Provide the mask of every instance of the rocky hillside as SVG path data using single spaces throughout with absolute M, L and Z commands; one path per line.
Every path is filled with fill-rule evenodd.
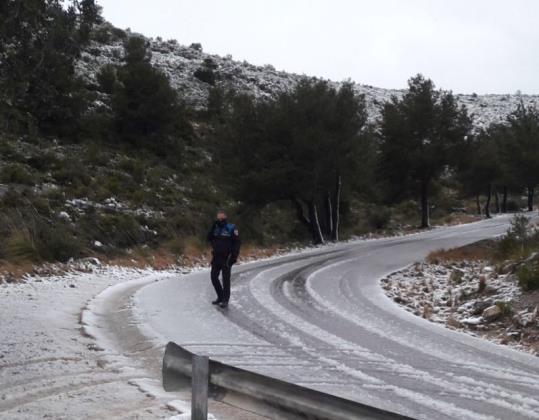
M 172 85 L 181 93 L 187 104 L 196 109 L 204 109 L 207 103 L 209 91 L 213 84 L 225 87 L 229 86 L 236 91 L 248 92 L 259 98 L 270 97 L 286 90 L 293 88 L 302 75 L 276 70 L 272 65 L 256 66 L 244 61 L 236 61 L 230 56 L 223 57 L 204 53 L 200 45 L 184 46 L 174 40 L 148 39 L 152 53 L 152 62 L 169 76 Z M 539 103 L 539 95 L 504 94 L 480 95 L 472 94 L 456 94 L 460 103 L 466 106 L 472 115 L 477 128 L 487 127 L 490 123 L 503 121 L 506 115 L 513 111 L 521 100 L 527 105 Z M 105 35 L 102 42 L 93 42 L 82 55 L 78 65 L 78 71 L 90 85 L 97 85 L 96 76 L 100 68 L 106 64 L 119 64 L 123 54 L 122 36 L 109 37 L 110 26 L 105 25 L 102 30 Z M 380 106 L 393 95 L 401 96 L 404 91 L 379 88 L 355 83 L 357 91 L 366 97 L 370 120 L 374 121 L 380 113 Z M 195 76 L 196 71 L 210 66 L 216 80 L 209 83 Z M 122 31 L 115 30 L 116 35 Z

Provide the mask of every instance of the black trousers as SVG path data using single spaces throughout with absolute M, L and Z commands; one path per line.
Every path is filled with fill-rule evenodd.
M 231 268 L 229 265 L 227 257 L 223 258 L 214 256 L 211 267 L 211 280 L 217 294 L 218 299 L 222 302 L 228 302 L 230 298 L 230 288 Z M 219 273 L 222 273 L 222 285 L 219 277 Z

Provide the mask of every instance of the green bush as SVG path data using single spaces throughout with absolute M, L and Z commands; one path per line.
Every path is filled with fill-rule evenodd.
M 501 310 L 502 316 L 506 316 L 511 315 L 513 311 L 511 306 L 510 303 L 502 301 L 499 301 L 495 303 L 497 307 Z
M 113 92 L 114 86 L 117 80 L 116 66 L 109 64 L 105 64 L 97 74 L 97 80 L 101 89 L 101 91 L 107 94 L 112 94 Z
M 367 216 L 368 224 L 371 229 L 380 230 L 386 229 L 388 227 L 391 220 L 391 210 L 387 207 L 379 206 L 371 208 L 367 211 Z
M 200 43 L 193 43 L 191 44 L 190 44 L 189 48 L 193 49 L 197 51 L 202 52 L 203 50 L 202 44 Z
M 535 290 L 539 289 L 539 266 L 536 264 L 527 264 L 520 267 L 517 271 L 517 276 L 519 285 L 522 289 L 526 291 Z
M 96 42 L 103 44 L 109 44 L 112 42 L 125 40 L 128 37 L 125 31 L 119 28 L 114 27 L 111 23 L 105 22 L 100 25 L 95 27 L 92 32 L 91 37 Z
M 133 216 L 126 214 L 87 214 L 82 218 L 80 222 L 84 230 L 90 234 L 93 238 L 110 247 L 117 248 L 127 248 L 146 243 L 147 238 L 139 223 Z
M 165 248 L 174 253 L 174 254 L 181 255 L 184 253 L 186 245 L 185 240 L 181 237 L 177 237 L 168 241 L 164 244 Z
M 61 162 L 58 156 L 52 151 L 48 150 L 40 154 L 31 157 L 27 160 L 27 164 L 36 170 L 41 171 L 46 171 L 54 168 L 58 166 Z
M 83 240 L 77 237 L 70 227 L 61 222 L 56 221 L 53 225 L 42 222 L 37 226 L 34 239 L 38 255 L 44 260 L 52 262 L 57 261 L 66 262 L 71 258 L 77 258 L 81 256 L 84 248 Z
M 22 193 L 11 187 L 9 187 L 5 194 L 1 197 L 0 202 L 0 206 L 3 208 L 15 208 L 23 206 L 26 204 L 26 199 Z
M 90 143 L 87 148 L 85 152 L 84 157 L 85 162 L 89 165 L 100 166 L 107 166 L 110 161 L 110 157 L 105 153 L 103 148 L 101 145 L 94 143 Z
M 95 29 L 92 34 L 92 39 L 98 43 L 103 44 L 108 44 L 112 41 L 112 36 L 110 32 L 110 28 L 106 26 L 102 26 Z
M 517 214 L 513 217 L 510 227 L 504 236 L 498 241 L 498 253 L 501 258 L 521 257 L 529 254 L 529 249 L 532 237 L 529 226 L 529 219 L 525 216 Z
M 91 183 L 91 178 L 88 173 L 85 165 L 80 160 L 73 158 L 67 158 L 60 162 L 57 169 L 52 172 L 53 177 L 60 185 L 73 186 L 83 185 L 87 186 Z
M 0 175 L 0 182 L 8 184 L 9 183 L 28 185 L 34 186 L 36 182 L 35 178 L 32 174 L 24 165 L 18 164 L 11 164 L 6 166 L 1 170 Z
M 70 227 L 62 222 L 56 221 L 53 225 L 40 217 L 31 217 L 26 220 L 15 221 L 18 224 L 24 224 L 20 227 L 15 227 L 8 236 L 4 248 L 4 254 L 7 259 L 15 261 L 30 261 L 35 263 L 45 261 L 54 262 L 58 261 L 62 262 L 66 262 L 71 258 L 76 258 L 81 256 L 84 248 L 83 241 L 77 237 Z
M 124 41 L 127 39 L 127 33 L 123 30 L 119 28 L 113 27 L 111 31 L 112 34 L 115 40 L 119 40 Z
M 102 180 L 102 184 L 104 188 L 107 192 L 107 196 L 116 196 L 122 192 L 124 185 L 122 177 L 118 175 L 114 174 L 104 177 Z
M 511 235 L 506 235 L 500 239 L 497 244 L 497 250 L 500 258 L 505 259 L 515 254 L 515 252 L 518 248 L 518 243 L 516 239 Z
M 506 210 L 509 212 L 515 212 L 519 211 L 522 207 L 520 202 L 519 204 L 517 201 L 512 200 L 508 200 L 506 206 Z
M 458 285 L 462 283 L 463 277 L 463 272 L 460 270 L 453 270 L 450 275 L 450 276 L 449 280 L 451 284 Z
M 20 261 L 24 261 L 39 262 L 40 259 L 34 242 L 32 236 L 28 230 L 20 230 L 12 233 L 6 240 L 3 247 L 3 255 L 6 259 L 17 262 Z
M 25 157 L 18 149 L 12 145 L 14 144 L 5 138 L 2 138 L 2 141 L 0 141 L 0 155 L 4 160 L 12 162 L 21 162 L 21 163 L 25 161 Z
M 120 160 L 118 165 L 120 169 L 130 174 L 133 178 L 133 180 L 140 184 L 144 182 L 146 167 L 144 162 L 140 160 L 125 157 Z

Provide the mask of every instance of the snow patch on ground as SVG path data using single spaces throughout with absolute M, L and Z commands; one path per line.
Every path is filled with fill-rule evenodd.
M 155 380 L 151 391 L 149 385 L 153 381 L 147 378 L 145 372 L 128 366 L 120 358 L 114 357 L 80 327 L 81 310 L 92 297 L 110 287 L 109 291 L 101 294 L 116 293 L 126 285 L 148 280 L 148 276 L 164 275 L 150 270 L 129 269 L 117 267 L 94 267 L 94 271 L 86 273 L 75 272 L 45 277 L 35 276 L 27 277 L 23 283 L 0 285 L 0 317 L 2 324 L 0 331 L 0 417 L 14 419 L 43 418 L 84 418 L 90 414 L 96 418 L 169 418 L 173 413 L 167 404 L 170 399 L 164 392 L 158 393 L 159 385 Z M 99 336 L 99 331 L 91 329 L 92 320 L 87 317 L 85 321 L 91 335 Z

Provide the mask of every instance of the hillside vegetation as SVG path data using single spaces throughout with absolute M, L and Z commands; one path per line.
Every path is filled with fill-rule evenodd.
M 225 208 L 240 227 L 244 241 L 264 246 L 312 241 L 318 243 L 374 232 L 398 232 L 415 226 L 428 227 L 432 221 L 444 223 L 498 211 L 532 210 L 539 163 L 539 115 L 534 106 L 536 97 L 523 95 L 457 95 L 436 88 L 432 81 L 418 74 L 410 79 L 407 91 L 390 91 L 345 81 L 339 83 L 277 71 L 270 66 L 258 67 L 205 53 L 198 43 L 185 48 L 174 41 L 151 40 L 104 22 L 95 0 L 81 0 L 66 8 L 59 0 L 13 0 L 0 4 L 0 226 L 4 240 L 0 244 L 0 258 L 4 263 L 24 265 L 96 255 L 108 258 L 136 258 L 163 251 L 175 255 L 202 252 L 206 230 L 216 208 Z

